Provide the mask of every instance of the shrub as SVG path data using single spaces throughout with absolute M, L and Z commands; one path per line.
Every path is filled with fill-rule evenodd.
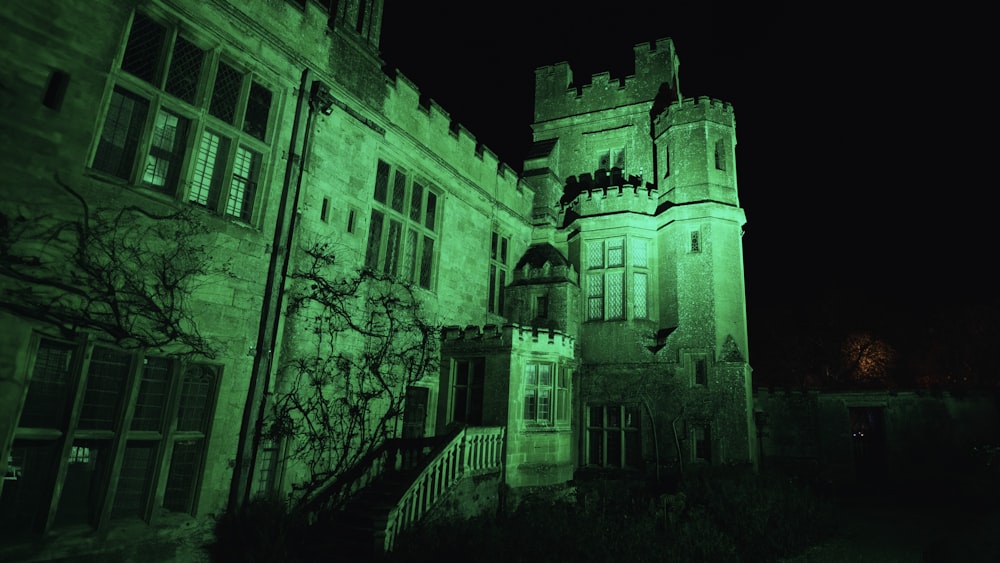
M 256 500 L 248 503 L 239 509 L 225 512 L 216 522 L 214 528 L 214 539 L 207 547 L 207 552 L 214 563 L 290 563 L 299 560 L 293 548 L 296 542 L 292 540 L 299 528 L 285 506 L 277 502 Z

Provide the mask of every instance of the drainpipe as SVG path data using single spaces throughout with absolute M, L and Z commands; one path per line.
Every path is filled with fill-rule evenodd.
M 292 126 L 290 143 L 266 282 L 254 359 L 240 431 L 229 498 L 229 510 L 238 509 L 249 501 L 257 450 L 263 423 L 263 416 L 281 313 L 281 309 L 300 194 L 304 155 L 306 149 L 313 116 L 313 107 L 308 103 L 310 70 L 305 69 L 302 73 Z M 305 127 L 300 128 L 305 111 Z

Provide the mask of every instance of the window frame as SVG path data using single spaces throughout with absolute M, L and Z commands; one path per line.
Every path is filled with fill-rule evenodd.
M 503 234 L 494 228 L 491 232 L 491 245 L 490 250 L 487 312 L 503 316 L 505 303 L 504 289 L 510 277 L 510 267 L 509 263 L 510 251 L 510 237 Z
M 450 382 L 449 420 L 473 426 L 482 425 L 484 413 L 485 367 L 485 357 L 460 357 L 451 359 L 450 366 Z M 459 384 L 459 374 L 465 371 L 466 379 L 464 384 Z M 459 389 L 462 391 L 461 419 L 459 415 Z
M 650 262 L 651 239 L 629 235 L 621 235 L 592 239 L 583 241 L 584 257 L 585 294 L 583 315 L 586 322 L 619 321 L 651 318 L 651 306 L 652 268 Z M 613 284 L 619 285 L 621 293 L 620 304 L 612 311 Z M 595 247 L 600 247 L 600 263 L 596 259 Z M 640 243 L 643 248 L 643 252 L 638 251 Z
M 376 165 L 374 188 L 369 219 L 364 261 L 365 267 L 392 276 L 430 291 L 436 289 L 443 193 L 431 183 L 405 169 L 379 157 Z M 414 203 L 419 199 L 419 209 L 415 209 Z
M 690 430 L 690 458 L 693 463 L 697 463 L 709 465 L 713 464 L 714 445 L 712 437 L 712 424 L 708 422 L 693 424 Z
M 33 534 L 82 525 L 105 531 L 112 522 L 139 520 L 153 524 L 162 511 L 196 514 L 205 471 L 210 439 L 224 367 L 214 363 L 181 360 L 121 349 L 90 339 L 74 342 L 35 332 L 31 337 L 24 406 L 32 401 L 32 383 L 37 377 L 41 349 L 59 348 L 67 355 L 60 374 L 64 379 L 66 399 L 62 412 L 42 426 L 24 426 L 24 408 L 18 419 L 11 447 L 11 459 L 29 460 L 48 453 L 52 468 L 41 472 L 26 490 L 13 492 L 9 483 L 3 488 L 0 508 L 24 507 L 27 502 L 34 508 L 20 532 Z M 190 371 L 201 367 L 212 375 L 203 395 L 187 395 Z M 178 448 L 194 444 L 198 449 L 189 460 L 195 470 L 186 476 L 174 464 Z M 169 486 L 179 474 L 185 496 L 180 502 L 182 508 L 166 506 L 172 499 Z M 165 379 L 149 378 L 151 362 L 165 367 Z M 185 411 L 185 399 L 203 399 L 200 409 Z M 87 498 L 79 497 L 79 487 L 85 483 L 88 491 Z M 183 428 L 183 422 L 200 422 L 195 428 Z M 91 466 L 73 470 L 76 464 Z M 92 418 L 93 413 L 103 413 L 100 418 Z M 154 392 L 159 382 L 162 393 Z M 98 378 L 106 379 L 103 389 Z M 150 412 L 158 413 L 152 418 L 146 418 Z M 115 404 L 102 401 L 102 395 Z M 135 490 L 129 485 L 138 480 Z
M 715 141 L 714 148 L 714 159 L 715 169 L 721 171 L 727 171 L 727 150 L 725 140 L 720 138 Z
M 273 143 L 277 121 L 278 91 L 273 81 L 249 70 L 228 52 L 212 47 L 213 42 L 188 26 L 178 26 L 167 18 L 137 9 L 130 17 L 115 60 L 109 72 L 105 101 L 95 124 L 95 134 L 87 163 L 88 173 L 180 202 L 204 208 L 227 219 L 252 226 L 260 224 Z M 213 102 L 220 65 L 233 69 L 240 83 L 232 98 L 234 116 L 230 123 L 214 115 Z M 188 100 L 175 90 L 174 72 L 190 71 L 185 67 L 175 68 L 173 63 L 182 41 L 200 53 L 200 60 Z M 138 20 L 155 27 L 158 46 L 129 56 Z M 225 140 L 225 149 L 211 153 L 212 162 L 202 165 L 203 147 L 211 134 Z M 237 167 L 241 153 L 251 153 L 249 174 L 238 178 Z M 184 123 L 183 129 L 159 126 L 162 116 L 173 116 Z M 142 76 L 133 72 L 134 56 L 150 59 Z M 140 116 L 135 108 L 124 110 L 121 105 L 130 100 L 145 103 Z M 166 171 L 161 180 L 150 182 L 149 166 Z M 124 139 L 119 117 L 122 111 L 129 111 Z M 159 145 L 156 139 L 169 135 L 173 149 Z M 135 44 L 144 38 L 136 35 Z
M 524 364 L 522 375 L 522 402 L 521 417 L 527 426 L 540 427 L 557 427 L 569 425 L 571 417 L 571 386 L 572 370 L 558 361 L 550 360 L 530 360 Z M 549 369 L 549 383 L 541 383 L 541 370 L 543 366 Z M 543 395 L 547 400 L 547 405 L 543 407 Z
M 638 403 L 593 403 L 587 405 L 585 410 L 586 416 L 584 438 L 586 442 L 582 453 L 584 457 L 581 461 L 583 466 L 631 470 L 637 470 L 642 468 L 642 413 Z M 616 443 L 617 459 L 612 459 L 610 444 Z M 595 412 L 599 412 L 599 420 L 595 420 Z M 617 420 L 617 425 L 611 422 Z
M 619 146 L 603 149 L 597 153 L 597 165 L 595 170 L 605 170 L 610 173 L 612 170 L 617 169 L 624 171 L 627 161 L 626 146 Z

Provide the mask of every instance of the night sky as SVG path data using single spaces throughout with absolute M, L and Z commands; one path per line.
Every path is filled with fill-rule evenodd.
M 985 42 L 972 23 L 987 16 L 973 12 L 894 11 L 869 5 L 767 3 L 615 1 L 602 10 L 593 5 L 565 0 L 497 3 L 494 11 L 477 12 L 479 3 L 385 1 L 382 55 L 517 171 L 529 145 L 534 67 L 567 60 L 577 79 L 608 70 L 613 76 L 632 73 L 632 45 L 671 36 L 681 61 L 680 84 L 684 97 L 706 95 L 733 103 L 737 122 L 737 164 L 740 198 L 748 219 L 744 241 L 751 356 L 778 354 L 773 336 L 781 331 L 870 330 L 891 339 L 897 348 L 920 347 L 954 318 L 938 312 L 958 305 L 995 310 L 997 301 L 990 276 L 993 248 L 993 196 L 997 180 L 985 176 L 995 157 L 968 132 L 977 121 L 996 113 L 989 99 L 975 96 L 974 75 L 967 68 Z

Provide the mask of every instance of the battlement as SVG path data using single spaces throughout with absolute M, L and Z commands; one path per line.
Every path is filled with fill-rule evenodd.
M 654 120 L 654 136 L 658 136 L 670 127 L 694 122 L 709 121 L 732 127 L 735 123 L 734 110 L 731 103 L 704 96 L 694 98 L 687 98 L 679 102 L 674 101 L 658 116 Z
M 388 76 L 389 86 L 388 91 L 389 95 L 384 106 L 387 119 L 418 142 L 429 148 L 439 158 L 478 185 L 498 187 L 497 197 L 516 210 L 524 206 L 520 201 L 531 191 L 520 179 L 513 167 L 501 161 L 495 153 L 483 144 L 463 125 L 457 121 L 442 107 L 432 99 L 421 94 L 419 88 L 402 73 L 396 72 Z M 527 196 L 527 201 L 530 206 L 531 197 Z
M 459 345 L 466 344 L 478 346 L 494 346 L 499 350 L 530 348 L 534 351 L 549 351 L 569 357 L 573 357 L 574 338 L 560 331 L 553 329 L 524 326 L 517 324 L 507 324 L 502 326 L 491 324 L 482 327 L 471 325 L 465 327 L 455 326 L 442 327 L 441 338 L 443 345 Z
M 535 97 L 534 120 L 538 122 L 640 103 L 650 103 L 656 98 L 662 84 L 666 83 L 672 88 L 676 87 L 679 63 L 671 38 L 664 38 L 652 42 L 638 44 L 633 47 L 635 72 L 625 77 L 613 79 L 608 71 L 591 75 L 589 82 L 574 82 L 573 73 L 567 61 L 536 68 L 535 73 Z
M 567 212 L 571 211 L 576 215 L 582 217 L 625 212 L 629 212 L 653 215 L 657 206 L 658 190 L 650 184 L 643 185 L 630 183 L 623 183 L 616 185 L 601 187 L 582 188 L 572 199 L 561 203 L 561 215 L 565 216 Z

